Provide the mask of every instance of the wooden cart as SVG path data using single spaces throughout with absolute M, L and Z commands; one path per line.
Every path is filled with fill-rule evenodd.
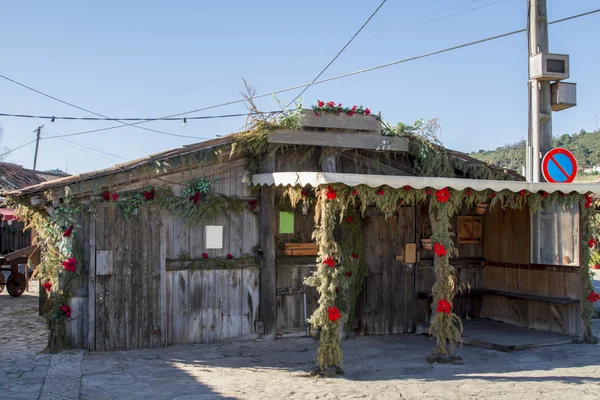
M 2 259 L 2 266 L 0 266 L 0 271 L 6 271 L 10 271 L 10 275 L 6 281 L 4 275 L 0 272 L 0 293 L 3 292 L 5 285 L 9 294 L 14 297 L 18 297 L 22 295 L 25 290 L 29 291 L 29 281 L 28 260 L 39 256 L 39 247 L 34 245 L 19 250 L 5 255 Z M 19 273 L 19 265 L 25 264 L 25 274 Z

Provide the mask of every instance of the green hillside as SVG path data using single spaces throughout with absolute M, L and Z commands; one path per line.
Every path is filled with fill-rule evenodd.
M 582 130 L 578 133 L 568 134 L 553 138 L 553 147 L 565 147 L 574 154 L 578 162 L 580 168 L 591 166 L 600 166 L 600 131 L 588 132 Z M 525 158 L 526 140 L 521 140 L 519 142 L 505 145 L 494 150 L 481 150 L 469 154 L 476 158 L 501 167 L 513 169 L 520 172 L 522 167 L 525 166 Z

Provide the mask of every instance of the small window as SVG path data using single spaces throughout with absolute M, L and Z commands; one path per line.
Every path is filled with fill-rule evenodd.
M 482 216 L 458 216 L 458 244 L 481 244 Z

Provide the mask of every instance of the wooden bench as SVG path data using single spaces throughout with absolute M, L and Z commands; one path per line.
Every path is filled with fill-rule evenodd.
M 500 296 L 517 299 L 537 301 L 542 302 L 565 305 L 579 303 L 579 299 L 575 299 L 564 297 L 559 297 L 539 295 L 505 291 L 492 289 L 486 289 L 484 288 L 482 289 L 473 290 L 472 292 L 477 292 L 481 294 Z

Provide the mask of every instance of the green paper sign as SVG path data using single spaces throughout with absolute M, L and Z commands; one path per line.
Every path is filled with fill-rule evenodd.
M 293 234 L 294 232 L 294 213 L 290 212 L 280 212 L 279 215 L 279 233 L 282 234 Z

